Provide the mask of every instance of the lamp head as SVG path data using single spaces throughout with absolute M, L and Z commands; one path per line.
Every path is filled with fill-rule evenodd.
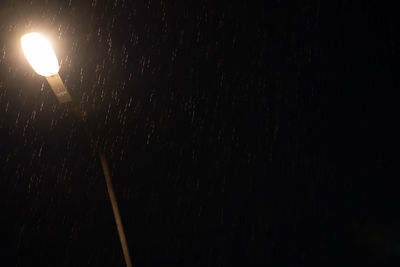
M 57 74 L 59 70 L 58 60 L 52 47 L 49 41 L 44 37 L 41 34 L 33 32 L 35 33 L 29 33 L 22 36 L 21 41 L 22 49 L 28 61 L 37 74 L 48 77 Z

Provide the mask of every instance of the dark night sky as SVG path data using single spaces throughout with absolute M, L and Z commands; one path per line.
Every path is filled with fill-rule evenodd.
M 398 102 L 400 45 L 395 8 L 376 1 L 268 1 L 263 5 L 245 1 L 166 1 L 152 0 L 78 1 L 0 0 L 0 266 L 125 266 L 100 164 L 87 138 L 66 106 L 59 105 L 44 78 L 35 74 L 24 58 L 19 43 L 21 35 L 30 31 L 40 31 L 52 41 L 61 65 L 60 74 L 68 89 L 84 111 L 91 126 L 95 128 L 110 165 L 134 266 L 356 266 L 397 266 L 400 262 L 399 177 L 395 159 L 399 149 L 396 108 Z

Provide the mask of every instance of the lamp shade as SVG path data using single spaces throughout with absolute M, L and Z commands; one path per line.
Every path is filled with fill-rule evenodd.
M 59 70 L 59 66 L 57 58 L 53 49 L 49 41 L 39 33 L 29 33 L 22 36 L 21 41 L 22 49 L 28 61 L 37 74 L 48 77 L 57 74 Z

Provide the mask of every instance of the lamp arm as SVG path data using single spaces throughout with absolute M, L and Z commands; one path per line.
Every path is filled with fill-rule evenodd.
M 63 103 L 72 102 L 72 98 L 68 91 L 67 90 L 59 74 L 58 73 L 51 76 L 47 76 L 46 78 L 50 86 L 54 93 L 57 97 L 58 101 L 62 104 Z

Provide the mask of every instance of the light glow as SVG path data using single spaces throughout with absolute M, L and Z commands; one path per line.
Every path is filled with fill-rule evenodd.
M 59 70 L 58 60 L 52 47 L 49 41 L 39 33 L 29 33 L 22 36 L 21 41 L 22 49 L 28 61 L 37 74 L 48 77 L 57 74 Z

